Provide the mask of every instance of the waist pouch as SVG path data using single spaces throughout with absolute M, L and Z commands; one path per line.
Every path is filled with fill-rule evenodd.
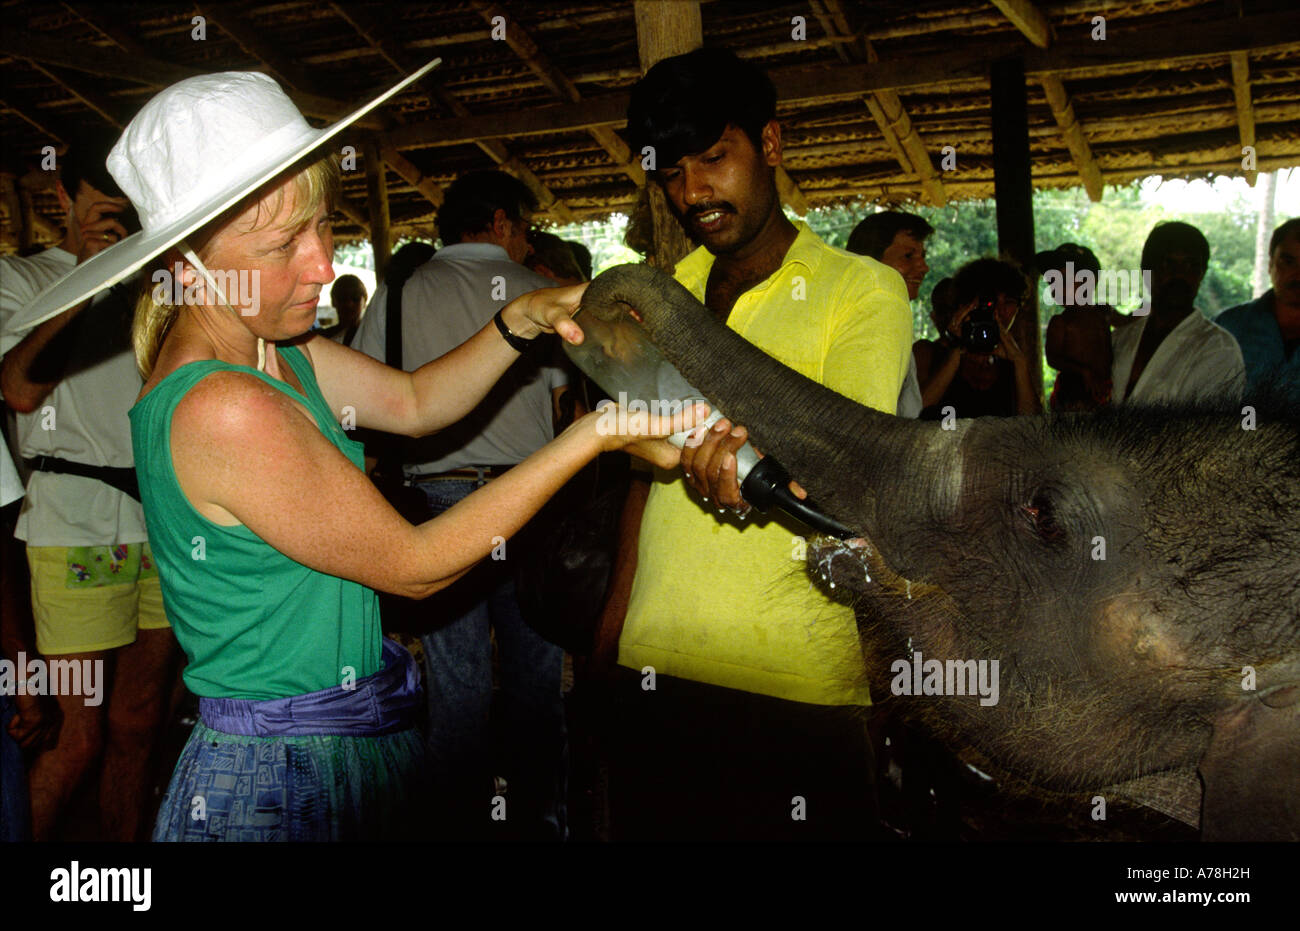
M 385 639 L 383 643 L 383 669 L 357 681 L 351 687 L 337 686 L 308 694 L 265 700 L 254 700 L 200 697 L 199 705 L 200 716 L 205 726 L 224 733 L 247 736 L 273 737 L 328 735 L 351 736 L 379 736 L 409 729 L 414 726 L 423 702 L 416 665 L 410 653 L 393 641 Z

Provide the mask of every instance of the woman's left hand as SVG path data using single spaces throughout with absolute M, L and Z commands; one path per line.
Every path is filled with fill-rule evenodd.
M 553 288 L 543 288 L 520 296 L 506 305 L 502 313 L 504 321 L 512 333 L 524 339 L 531 339 L 544 332 L 558 333 L 566 341 L 576 344 L 582 343 L 583 335 L 581 329 L 571 318 L 579 308 L 582 296 L 589 283 L 585 282 L 577 285 Z

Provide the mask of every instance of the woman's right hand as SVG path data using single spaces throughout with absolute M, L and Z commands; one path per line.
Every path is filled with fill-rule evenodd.
M 589 430 L 595 432 L 599 449 L 604 452 L 624 450 L 659 467 L 667 469 L 675 468 L 681 459 L 681 450 L 669 443 L 664 438 L 690 429 L 707 418 L 710 410 L 709 404 L 697 402 L 670 416 L 654 415 L 644 411 L 630 412 L 610 400 L 576 422 L 570 429 Z
M 961 307 L 954 313 L 947 326 L 947 332 L 943 335 L 947 336 L 957 350 L 961 351 L 962 347 L 960 336 L 962 325 L 965 320 L 978 304 L 978 299 L 972 299 L 969 303 Z

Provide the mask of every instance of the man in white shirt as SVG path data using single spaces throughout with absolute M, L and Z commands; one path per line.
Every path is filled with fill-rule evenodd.
M 134 477 L 128 413 L 142 385 L 130 344 L 131 301 L 116 287 L 33 328 L 24 310 L 50 282 L 128 234 L 121 217 L 128 204 L 104 168 L 108 144 L 98 140 L 74 146 L 62 157 L 57 192 L 68 226 L 62 243 L 32 258 L 0 258 L 0 345 L 6 352 L 0 376 L 5 402 L 17 412 L 17 437 L 21 453 L 33 466 L 15 535 L 27 543 L 37 647 L 45 662 L 75 663 L 82 675 L 68 678 L 56 696 L 63 718 L 57 746 L 36 758 L 29 775 L 34 839 L 49 840 L 73 791 L 103 758 L 98 780 L 101 824 L 105 840 L 140 840 L 147 816 L 152 755 L 170 693 L 176 645 L 163 609 L 159 581 L 149 552 L 142 505 L 130 492 Z
M 435 626 L 423 639 L 430 718 L 427 739 L 434 759 L 436 790 L 444 810 L 445 839 L 488 839 L 563 840 L 567 836 L 565 726 L 561 681 L 564 651 L 545 640 L 523 621 L 512 578 L 521 543 L 511 540 L 510 547 L 425 603 Z M 535 198 L 521 182 L 497 170 L 460 176 L 448 189 L 437 220 L 444 246 L 428 261 L 418 267 L 401 288 L 402 367 L 411 370 L 449 352 L 479 331 L 506 302 L 522 294 L 555 284 L 522 265 L 531 250 L 527 238 Z M 556 399 L 569 380 L 547 353 L 559 350 L 547 341 L 520 358 L 468 417 L 438 433 L 405 443 L 404 470 L 410 482 L 424 493 L 435 517 L 552 439 Z M 379 286 L 351 346 L 376 358 L 385 358 L 389 286 Z M 511 810 L 505 824 L 491 821 L 492 775 L 506 776 Z M 495 636 L 500 668 L 500 697 L 494 700 L 491 628 Z M 501 769 L 493 768 L 493 731 L 506 757 Z
M 1145 403 L 1240 398 L 1246 380 L 1241 350 L 1230 333 L 1205 318 L 1194 303 L 1208 265 L 1209 244 L 1199 230 L 1185 222 L 1158 223 L 1143 245 L 1141 268 L 1150 274 L 1150 315 L 1134 317 L 1113 330 L 1112 403 Z

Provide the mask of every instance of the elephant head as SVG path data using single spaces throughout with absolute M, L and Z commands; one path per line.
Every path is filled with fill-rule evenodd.
M 1300 431 L 1294 413 L 1263 411 L 1246 430 L 1240 414 L 1174 408 L 1118 409 L 1096 414 L 962 420 L 947 424 L 904 420 L 863 407 L 783 366 L 721 324 L 679 284 L 648 266 L 624 266 L 601 275 L 586 292 L 582 312 L 609 317 L 634 310 L 653 340 L 697 389 L 750 431 L 755 445 L 779 459 L 827 513 L 862 536 L 848 543 L 820 539 L 809 546 L 809 566 L 853 600 L 873 693 L 889 693 L 901 660 L 997 660 L 1000 679 L 996 705 L 969 694 L 923 695 L 910 700 L 921 722 L 952 747 L 971 747 L 1023 780 L 1050 790 L 1087 790 L 1199 765 L 1205 787 L 1201 830 L 1206 838 L 1300 839 Z

